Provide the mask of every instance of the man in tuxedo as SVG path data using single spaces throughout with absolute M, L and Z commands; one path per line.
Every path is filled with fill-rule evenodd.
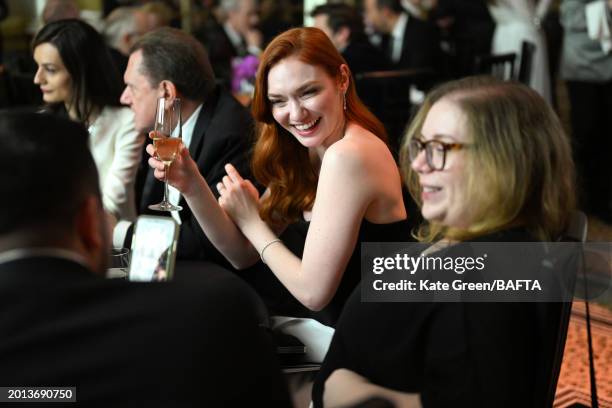
M 214 72 L 220 82 L 229 89 L 232 76 L 232 62 L 234 58 L 260 54 L 263 41 L 263 37 L 258 28 L 259 18 L 257 0 L 221 0 L 219 6 L 226 20 L 221 23 L 213 20 L 194 35 L 206 46 Z
M 231 273 L 222 270 L 200 285 L 193 282 L 138 283 L 104 279 L 110 244 L 108 226 L 102 204 L 96 167 L 88 147 L 88 132 L 81 124 L 60 117 L 36 113 L 0 112 L 0 176 L 5 200 L 0 217 L 0 381 L 3 387 L 76 387 L 76 401 L 86 406 L 152 406 L 156 407 L 215 406 L 289 406 L 290 402 L 269 338 L 260 326 L 259 301 L 250 288 Z
M 383 35 L 382 48 L 390 60 L 393 69 L 436 68 L 440 57 L 439 34 L 435 25 L 428 21 L 415 17 L 404 10 L 399 0 L 364 0 L 365 22 L 377 32 Z
M 171 28 L 162 28 L 141 37 L 132 48 L 124 78 L 126 86 L 120 100 L 134 111 L 135 128 L 146 133 L 153 129 L 158 97 L 177 97 L 182 99 L 182 135 L 184 143 L 213 192 L 217 191 L 215 186 L 225 175 L 224 164 L 231 163 L 243 174 L 250 174 L 248 152 L 252 144 L 253 122 L 249 112 L 227 91 L 215 84 L 215 77 L 203 46 L 193 37 L 177 29 Z M 183 207 L 182 211 L 171 213 L 172 217 L 181 224 L 177 252 L 178 259 L 207 260 L 227 265 L 225 258 L 217 251 L 204 234 L 194 215 L 178 191 L 170 187 L 170 201 Z M 139 205 L 139 213 L 166 214 L 149 210 L 147 206 L 160 202 L 163 196 L 163 183 L 154 178 L 153 170 L 146 166 L 146 175 Z M 123 220 L 115 227 L 113 239 L 115 246 L 128 246 L 131 234 L 131 225 Z
M 137 38 L 146 31 L 146 14 L 137 8 L 122 6 L 114 9 L 105 19 L 103 33 L 106 43 L 109 47 L 111 55 L 120 73 L 123 74 L 127 66 L 130 48 Z
M 355 79 L 362 73 L 376 71 L 382 71 L 390 69 L 390 64 L 383 52 L 371 44 L 365 32 L 362 18 L 354 7 L 343 3 L 327 3 L 316 7 L 311 14 L 314 20 L 314 26 L 325 32 L 346 61 Z M 383 93 L 381 87 L 371 83 L 365 83 L 356 82 L 358 94 L 372 112 L 381 118 L 383 102 Z
M 314 20 L 314 27 L 323 30 L 347 62 L 353 75 L 365 72 L 386 70 L 390 67 L 385 55 L 378 49 L 371 44 L 364 30 L 362 18 L 354 7 L 343 3 L 327 3 L 316 7 L 311 14 Z

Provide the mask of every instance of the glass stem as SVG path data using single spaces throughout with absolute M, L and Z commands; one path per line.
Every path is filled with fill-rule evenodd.
M 168 165 L 164 164 L 164 175 L 165 173 L 164 180 L 164 195 L 163 202 L 165 203 L 169 203 L 168 200 L 169 193 L 168 186 L 168 174 L 170 166 L 171 165 Z

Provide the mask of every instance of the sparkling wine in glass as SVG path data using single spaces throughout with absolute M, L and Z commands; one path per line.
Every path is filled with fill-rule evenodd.
M 149 206 L 150 209 L 160 211 L 178 211 L 182 210 L 182 206 L 174 205 L 168 201 L 168 174 L 171 165 L 175 158 L 181 144 L 182 131 L 181 108 L 181 101 L 177 98 L 169 100 L 162 97 L 158 99 L 155 124 L 153 135 L 153 143 L 157 158 L 164 163 L 165 176 L 164 183 L 164 196 L 162 202 Z

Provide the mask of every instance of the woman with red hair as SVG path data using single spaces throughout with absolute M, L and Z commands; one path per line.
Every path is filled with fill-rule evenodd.
M 400 173 L 387 145 L 384 127 L 359 99 L 347 64 L 324 33 L 316 28 L 295 28 L 278 35 L 263 52 L 257 76 L 252 111 L 258 125 L 258 135 L 253 158 L 253 174 L 266 189 L 261 198 L 251 182 L 243 179 L 231 165 L 226 166 L 227 175 L 218 186 L 220 206 L 213 205 L 214 196 L 183 150 L 170 175 L 170 180 L 183 194 L 210 240 L 236 268 L 243 269 L 261 259 L 295 298 L 310 310 L 324 312 L 314 316 L 326 324 L 334 324 L 346 299 L 360 279 L 360 241 L 401 241 L 410 235 L 402 193 Z M 288 226 L 296 223 L 309 223 L 301 259 L 288 249 L 278 237 Z M 153 159 L 157 177 L 163 177 L 163 165 Z

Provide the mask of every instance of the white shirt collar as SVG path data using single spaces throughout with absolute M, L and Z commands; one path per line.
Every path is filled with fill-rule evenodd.
M 195 128 L 196 123 L 203 105 L 204 104 L 200 104 L 189 117 L 187 120 L 183 122 L 182 129 L 182 136 L 183 144 L 189 148 Z
M 48 257 L 64 259 L 80 264 L 86 268 L 91 269 L 84 257 L 76 252 L 64 248 L 44 247 L 38 248 L 19 248 L 6 251 L 0 253 L 0 264 L 6 263 L 22 259 L 38 257 Z
M 404 35 L 406 27 L 408 20 L 408 13 L 402 12 L 398 18 L 394 27 L 391 34 L 392 46 L 392 52 L 391 56 L 392 62 L 397 63 L 401 58 L 401 54 L 403 46 Z
M 239 33 L 235 31 L 233 27 L 227 22 L 223 24 L 224 29 L 233 46 L 237 49 L 244 46 L 243 44 L 242 37 Z
M 399 16 L 394 27 L 392 31 L 391 36 L 396 39 L 403 39 L 404 34 L 405 30 L 408 20 L 408 14 L 404 12 L 402 12 Z
M 423 19 L 426 17 L 424 14 L 422 9 L 412 3 L 411 1 L 407 0 L 402 0 L 401 3 L 402 7 L 412 16 Z
M 184 145 L 189 149 L 197 121 L 204 104 L 200 104 L 183 124 L 182 127 L 182 140 Z M 180 192 L 175 188 L 169 185 L 169 200 L 172 204 L 177 205 L 180 200 Z M 171 211 L 172 216 L 179 225 L 181 224 L 181 220 L 178 211 Z

